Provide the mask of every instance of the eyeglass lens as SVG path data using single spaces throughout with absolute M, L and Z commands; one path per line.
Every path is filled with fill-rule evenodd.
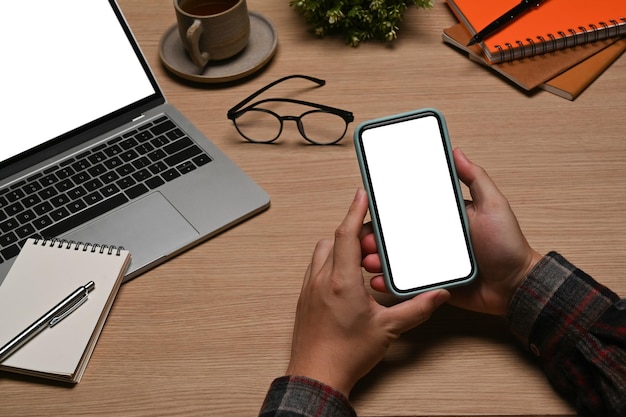
M 284 120 L 297 120 L 299 131 L 305 138 L 314 143 L 319 144 L 331 144 L 340 140 L 345 134 L 347 127 L 347 123 L 343 118 L 338 115 L 321 110 L 312 110 L 304 113 L 298 117 L 280 116 L 268 110 L 251 108 L 242 114 L 235 120 L 235 124 L 239 132 L 246 138 L 251 141 L 258 142 L 270 142 L 278 138 L 282 130 L 282 124 Z

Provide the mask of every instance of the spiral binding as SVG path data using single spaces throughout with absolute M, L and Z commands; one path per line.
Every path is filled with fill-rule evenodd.
M 603 39 L 621 36 L 626 34 L 626 17 L 621 17 L 618 19 L 610 19 L 608 23 L 602 21 L 595 24 L 591 23 L 586 26 L 578 26 L 578 31 L 573 28 L 567 29 L 567 33 L 564 31 L 558 31 L 556 35 L 549 33 L 544 36 L 536 36 L 536 40 L 529 38 L 525 38 L 526 44 L 520 40 L 515 40 L 515 44 L 508 42 L 503 45 L 498 44 L 494 46 L 496 48 L 499 59 L 498 62 L 511 61 L 537 55 L 541 55 L 561 49 L 578 46 L 583 44 L 596 42 Z
M 101 244 L 93 244 L 88 242 L 84 242 L 54 238 L 34 237 L 34 241 L 33 244 L 43 246 L 69 249 L 80 250 L 84 252 L 90 251 L 92 253 L 97 253 L 111 255 L 115 252 L 115 256 L 120 256 L 122 250 L 126 250 L 121 246 L 117 246 Z

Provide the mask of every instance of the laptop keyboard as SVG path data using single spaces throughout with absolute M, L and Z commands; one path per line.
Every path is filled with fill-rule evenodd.
M 12 258 L 18 254 L 26 239 L 33 236 L 56 237 L 67 231 L 145 194 L 161 185 L 174 180 L 213 160 L 165 115 L 131 131 L 108 141 L 19 182 L 0 190 L 0 263 Z

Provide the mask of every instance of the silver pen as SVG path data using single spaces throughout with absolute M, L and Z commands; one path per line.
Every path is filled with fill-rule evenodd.
M 0 363 L 14 353 L 35 336 L 47 327 L 53 327 L 82 305 L 88 298 L 88 293 L 95 288 L 95 283 L 91 281 L 77 289 L 64 299 L 58 304 L 6 344 L 0 348 Z

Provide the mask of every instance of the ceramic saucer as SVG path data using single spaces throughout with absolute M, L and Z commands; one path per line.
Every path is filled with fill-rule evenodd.
M 159 51 L 161 60 L 165 67 L 173 73 L 187 80 L 202 83 L 222 83 L 236 80 L 247 76 L 260 69 L 268 63 L 274 55 L 277 45 L 277 37 L 275 29 L 269 20 L 255 12 L 249 12 L 251 29 L 249 41 L 245 49 L 232 58 L 218 61 L 212 61 L 203 69 L 199 69 L 190 59 L 181 41 L 176 24 L 170 27 L 161 38 Z

